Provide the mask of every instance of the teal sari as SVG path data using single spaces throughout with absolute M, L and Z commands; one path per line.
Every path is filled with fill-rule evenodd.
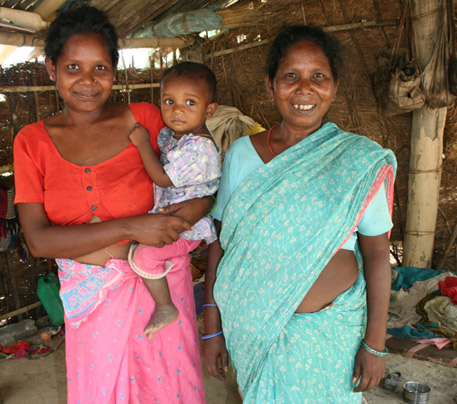
M 351 382 L 353 363 L 365 328 L 366 301 L 364 275 L 360 274 L 356 284 L 338 297 L 330 308 L 317 313 L 295 314 L 296 309 L 328 262 L 355 230 L 370 201 L 384 181 L 390 208 L 392 206 L 393 184 L 396 166 L 394 154 L 367 138 L 342 131 L 333 123 L 326 123 L 318 130 L 246 177 L 232 195 L 224 213 L 220 241 L 225 254 L 218 267 L 215 297 L 221 312 L 226 342 L 245 402 L 251 403 L 342 402 L 360 403 L 361 395 L 352 393 L 353 386 Z

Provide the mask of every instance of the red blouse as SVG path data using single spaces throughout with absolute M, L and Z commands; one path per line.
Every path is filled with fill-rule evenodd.
M 14 143 L 15 179 L 15 203 L 42 203 L 51 222 L 57 225 L 63 225 L 88 223 L 94 213 L 103 221 L 147 213 L 153 206 L 153 185 L 144 168 L 137 148 L 131 143 L 117 155 L 96 165 L 80 166 L 67 161 L 61 157 L 46 130 L 43 120 L 23 128 L 16 137 Z M 129 106 L 137 121 L 149 131 L 151 143 L 156 153 L 161 154 L 156 140 L 160 130 L 164 125 L 158 108 L 148 103 L 130 104 Z

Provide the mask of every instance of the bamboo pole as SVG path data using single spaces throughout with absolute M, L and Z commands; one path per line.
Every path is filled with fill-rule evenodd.
M 4 7 L 0 7 L 0 18 L 4 20 L 9 20 L 14 24 L 20 27 L 24 27 L 29 28 L 35 31 L 39 31 L 40 30 L 48 27 L 48 23 L 42 19 L 41 15 L 37 13 Z
M 443 268 L 447 258 L 455 242 L 457 235 L 457 223 L 456 223 L 453 230 L 444 253 L 438 264 L 436 268 L 437 270 L 441 270 Z
M 8 251 L 5 252 L 6 260 L 6 266 L 7 272 L 11 282 L 13 293 L 13 297 L 15 304 L 16 310 L 19 310 L 21 307 L 18 287 L 17 284 L 15 275 L 13 269 L 13 264 L 10 255 Z M 18 317 L 21 322 L 23 318 L 21 313 L 19 313 Z
M 134 48 L 164 48 L 169 47 L 174 49 L 187 47 L 193 44 L 193 39 L 189 37 L 184 38 L 125 38 L 119 40 L 119 46 L 121 49 Z M 4 32 L 0 32 L 0 44 L 6 45 L 19 46 L 44 47 L 44 39 L 31 34 Z
M 36 122 L 38 122 L 41 120 L 40 115 L 40 108 L 39 97 L 37 92 L 33 92 L 34 101 L 35 109 L 35 114 Z M 35 87 L 37 83 L 35 74 L 32 74 L 32 82 Z
M 10 105 L 10 109 L 13 129 L 13 138 L 15 137 L 19 130 L 18 120 L 17 109 L 16 101 L 17 99 L 16 94 L 12 93 L 11 92 L 8 96 L 9 101 Z
M 391 22 L 384 22 L 378 23 L 374 22 L 356 23 L 337 25 L 328 26 L 322 28 L 328 32 L 338 32 L 349 31 L 357 29 L 374 28 L 396 25 L 398 22 L 389 21 Z M 205 59 L 209 59 L 215 57 L 229 54 L 242 51 L 269 44 L 272 40 L 262 40 L 264 41 L 253 42 L 248 44 L 242 45 L 236 48 L 227 49 L 209 54 L 205 56 Z
M 404 265 L 425 268 L 431 268 L 438 207 L 443 145 L 443 135 L 447 108 L 432 109 L 426 104 L 422 108 L 413 112 L 411 131 L 411 146 L 408 187 L 408 200 L 406 224 L 404 243 Z M 429 61 L 435 46 L 440 22 L 440 12 L 443 0 L 411 0 L 412 34 L 416 58 L 423 69 Z
M 151 56 L 149 56 L 150 68 L 150 83 L 151 85 L 150 90 L 151 104 L 153 104 L 154 100 L 154 88 L 153 83 L 154 85 L 154 64 L 153 57 Z
M 0 321 L 6 319 L 8 319 L 15 316 L 21 315 L 42 305 L 42 303 L 40 302 L 36 302 L 27 306 L 13 311 L 2 315 L 0 315 Z

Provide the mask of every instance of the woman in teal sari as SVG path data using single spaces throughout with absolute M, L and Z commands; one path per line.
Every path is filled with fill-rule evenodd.
M 222 221 L 220 243 L 210 245 L 205 290 L 205 329 L 203 355 L 209 373 L 222 380 L 228 364 L 227 350 L 230 355 L 244 402 L 260 404 L 331 403 L 361 403 L 361 393 L 376 386 L 384 375 L 386 326 L 390 287 L 390 275 L 388 234 L 391 228 L 392 191 L 396 164 L 393 154 L 367 138 L 342 131 L 335 124 L 322 122 L 335 96 L 338 83 L 339 43 L 318 27 L 294 26 L 284 29 L 274 41 L 267 60 L 266 86 L 270 100 L 275 103 L 282 117 L 282 123 L 260 134 L 242 138 L 233 144 L 225 158 L 215 218 Z

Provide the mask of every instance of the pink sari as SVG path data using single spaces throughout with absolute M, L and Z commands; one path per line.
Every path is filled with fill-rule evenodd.
M 139 276 L 132 271 L 127 261 L 113 259 L 108 261 L 105 267 L 86 265 L 70 260 L 57 260 L 61 282 L 61 293 L 67 312 L 71 313 L 71 319 L 66 315 L 66 349 L 68 404 L 113 404 L 126 403 L 133 404 L 160 403 L 171 404 L 175 403 L 198 404 L 205 403 L 205 397 L 192 283 L 189 267 L 190 256 L 181 256 L 170 260 L 175 264 L 167 276 L 173 301 L 180 313 L 176 321 L 154 335 L 153 340 L 148 340 L 142 331 L 149 320 L 154 309 L 154 302 Z M 74 302 L 75 293 L 90 303 Z M 78 307 L 82 308 L 80 314 L 76 313 Z M 88 279 L 93 281 L 88 287 Z

